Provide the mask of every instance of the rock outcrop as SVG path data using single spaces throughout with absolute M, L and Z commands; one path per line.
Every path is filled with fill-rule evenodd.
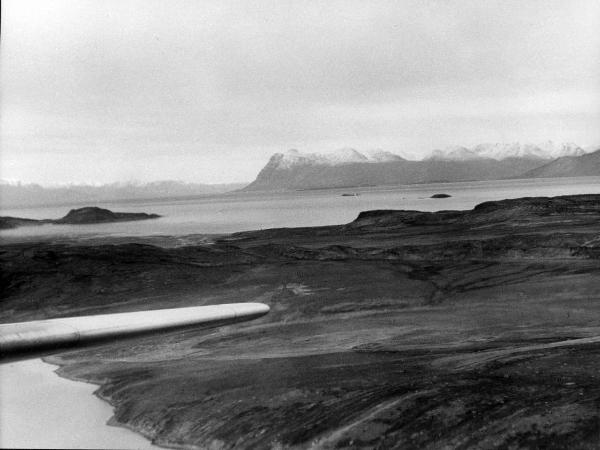
M 160 216 L 156 214 L 117 212 L 113 212 L 107 209 L 96 207 L 84 207 L 82 208 L 70 210 L 68 214 L 62 218 L 52 222 L 59 224 L 89 224 L 111 222 L 145 220 L 159 218 Z
M 82 207 L 84 208 L 72 209 L 65 217 L 58 219 L 46 219 L 40 220 L 12 217 L 0 217 L 0 229 L 9 229 L 24 226 L 31 226 L 47 224 L 70 224 L 75 225 L 105 223 L 116 222 L 144 220 L 159 218 L 161 215 L 142 213 L 114 212 L 107 209 L 96 207 Z

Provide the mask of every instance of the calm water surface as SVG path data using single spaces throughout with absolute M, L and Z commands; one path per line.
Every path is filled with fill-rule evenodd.
M 106 426 L 106 422 L 114 414 L 109 404 L 92 395 L 98 387 L 91 384 L 71 381 L 60 377 L 54 373 L 56 366 L 44 363 L 39 359 L 0 364 L 0 448 L 107 448 L 156 449 L 161 447 L 152 446 L 150 442 L 141 436 L 125 428 Z
M 550 196 L 585 193 L 600 193 L 600 177 L 448 183 L 386 187 L 357 188 L 290 192 L 286 193 L 234 193 L 216 196 L 179 200 L 157 200 L 96 204 L 114 211 L 156 213 L 164 216 L 159 219 L 135 222 L 86 225 L 48 225 L 19 228 L 0 232 L 0 237 L 11 238 L 43 236 L 140 236 L 163 235 L 214 234 L 278 227 L 314 226 L 347 223 L 356 218 L 359 212 L 372 209 L 398 209 L 432 211 L 444 209 L 468 209 L 484 201 L 527 196 Z M 2 209 L 0 215 L 5 215 L 38 219 L 63 217 L 71 208 L 83 205 L 70 205 L 21 209 Z M 445 199 L 429 199 L 433 193 L 447 193 L 453 197 Z M 345 192 L 356 196 L 342 196 Z

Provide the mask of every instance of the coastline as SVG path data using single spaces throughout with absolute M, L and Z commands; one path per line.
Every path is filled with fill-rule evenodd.
M 52 372 L 63 379 L 76 383 L 83 383 L 92 385 L 96 387 L 92 393 L 95 398 L 109 406 L 112 411 L 112 415 L 106 420 L 106 426 L 123 429 L 129 431 L 146 440 L 148 445 L 143 448 L 177 448 L 175 447 L 166 447 L 153 441 L 153 437 L 142 429 L 139 429 L 127 423 L 123 423 L 118 421 L 115 416 L 115 410 L 116 406 L 110 397 L 102 394 L 103 383 L 95 381 L 90 377 L 74 376 L 64 369 L 68 364 L 62 360 L 59 355 L 52 355 L 40 358 L 42 362 L 55 368 Z
M 2 394 L 3 401 L 1 410 L 3 430 L 0 441 L 3 448 L 120 448 L 153 449 L 160 448 L 133 430 L 111 421 L 114 410 L 110 402 L 105 401 L 95 393 L 100 389 L 96 384 L 73 378 L 59 372 L 61 365 L 38 358 L 0 365 Z M 15 385 L 22 386 L 15 391 Z

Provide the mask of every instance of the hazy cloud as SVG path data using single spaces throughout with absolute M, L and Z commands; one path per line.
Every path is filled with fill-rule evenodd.
M 0 45 L 1 131 L 1 177 L 46 183 L 176 178 L 200 182 L 226 182 L 252 179 L 271 153 L 293 147 L 308 151 L 326 151 L 345 146 L 378 147 L 419 153 L 440 146 L 488 141 L 574 141 L 581 145 L 600 143 L 600 4 L 595 0 L 493 1 L 170 1 L 5 0 L 2 4 L 2 40 Z

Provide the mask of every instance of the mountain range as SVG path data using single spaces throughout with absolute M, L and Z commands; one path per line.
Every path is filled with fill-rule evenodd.
M 449 147 L 443 150 L 434 150 L 424 159 L 457 160 L 486 159 L 503 160 L 509 158 L 523 158 L 530 159 L 549 160 L 567 156 L 581 156 L 586 152 L 580 147 L 573 143 L 554 144 L 551 140 L 543 143 L 537 144 L 505 143 L 490 143 L 480 144 L 470 148 L 459 146 L 453 147 Z
M 588 154 L 580 147 L 573 143 L 557 144 L 549 141 L 538 145 L 514 143 L 479 144 L 473 147 L 449 147 L 443 150 L 433 150 L 421 160 L 409 160 L 399 155 L 381 150 L 362 153 L 354 149 L 344 148 L 328 154 L 318 153 L 303 153 L 295 149 L 273 155 L 254 181 L 243 190 L 247 191 L 309 189 L 397 184 L 404 184 L 543 177 L 600 175 L 599 165 L 591 163 L 600 157 L 600 151 Z
M 269 160 L 252 183 L 218 184 L 214 185 L 173 181 L 159 181 L 147 183 L 114 183 L 96 186 L 90 185 L 73 185 L 46 187 L 35 184 L 10 183 L 0 180 L 0 202 L 3 208 L 118 201 L 129 200 L 180 198 L 223 193 L 236 190 L 257 191 L 295 190 L 386 185 L 524 178 L 600 176 L 600 149 L 590 153 L 573 143 L 557 144 L 549 141 L 541 144 L 500 143 L 482 144 L 471 147 L 456 146 L 432 151 L 420 160 L 411 160 L 401 155 L 379 149 L 361 152 L 351 148 L 344 148 L 331 153 L 304 153 L 294 149 L 272 155 Z
M 0 201 L 3 208 L 8 208 L 14 206 L 27 206 L 73 204 L 80 204 L 92 202 L 133 200 L 167 198 L 189 197 L 222 193 L 242 188 L 247 183 L 219 184 L 210 184 L 188 183 L 176 181 L 157 181 L 148 183 L 114 183 L 95 186 L 91 185 L 73 185 L 46 187 L 36 184 L 28 184 L 0 182 Z
M 526 178 L 570 177 L 575 176 L 596 176 L 600 175 L 600 149 L 593 152 L 577 156 L 565 156 L 554 160 L 537 168 L 531 170 L 522 175 Z

